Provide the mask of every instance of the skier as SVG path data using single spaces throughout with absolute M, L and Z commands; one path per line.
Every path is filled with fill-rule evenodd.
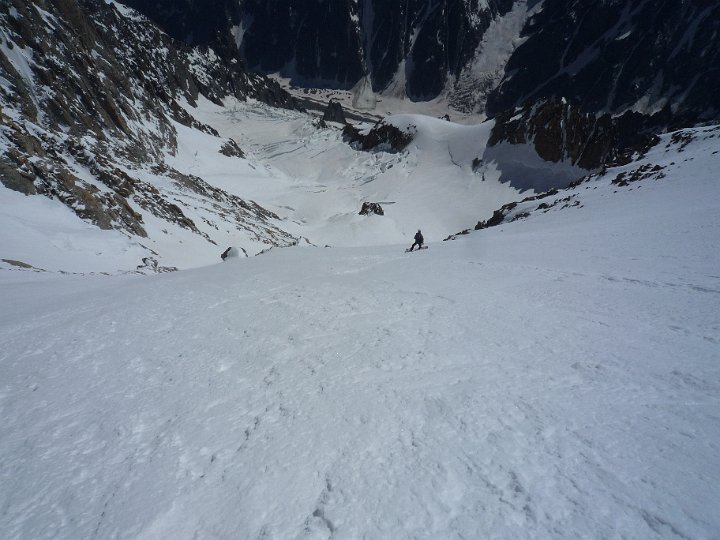
M 418 230 L 414 237 L 414 242 L 409 251 L 413 251 L 414 248 L 417 244 L 418 248 L 418 249 L 422 249 L 424 241 L 422 234 L 420 230 Z

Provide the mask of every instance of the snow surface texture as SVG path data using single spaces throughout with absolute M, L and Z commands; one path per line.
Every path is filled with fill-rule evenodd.
M 666 138 L 645 159 L 668 162 L 664 173 L 623 186 L 611 184 L 612 172 L 578 186 L 581 205 L 533 213 L 526 219 L 477 232 L 417 253 L 403 253 L 404 246 L 275 249 L 261 257 L 233 259 L 215 266 L 155 276 L 73 276 L 4 269 L 0 273 L 0 418 L 0 538 L 233 538 L 430 538 L 676 538 L 709 539 L 720 535 L 720 417 L 720 240 L 717 139 L 709 132 L 679 148 Z

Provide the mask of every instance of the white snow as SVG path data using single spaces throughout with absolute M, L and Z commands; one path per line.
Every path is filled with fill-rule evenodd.
M 29 89 L 34 89 L 35 85 L 33 72 L 31 67 L 34 63 L 33 56 L 33 50 L 28 47 L 21 47 L 9 40 L 8 36 L 5 30 L 1 30 L 0 35 L 3 39 L 0 39 L 0 53 L 6 57 L 17 72 L 23 79 Z M 31 98 L 35 99 L 33 91 L 31 93 Z
M 115 272 L 120 268 L 134 269 L 147 254 L 140 246 L 119 232 L 102 230 L 77 218 L 73 212 L 58 202 L 41 196 L 26 196 L 0 186 L 0 221 L 1 241 L 0 258 L 23 262 L 43 270 L 73 272 Z M 7 267 L 3 262 L 1 268 Z
M 377 98 L 372 89 L 372 83 L 369 75 L 363 78 L 352 88 L 352 104 L 355 109 L 362 110 L 374 110 L 377 105 Z
M 123 17 L 127 18 L 134 21 L 144 21 L 147 19 L 137 11 L 115 0 L 104 0 L 106 4 L 111 5 L 121 13 Z
M 720 530 L 717 502 L 720 498 L 720 309 L 720 218 L 716 132 L 707 129 L 685 148 L 666 139 L 644 159 L 665 166 L 666 177 L 618 187 L 608 182 L 618 170 L 575 188 L 583 206 L 545 212 L 406 255 L 404 245 L 275 249 L 259 257 L 237 258 L 209 267 L 155 276 L 65 276 L 0 266 L 0 509 L 0 538 L 36 538 L 394 538 L 714 538 Z M 418 147 L 431 155 L 423 168 L 450 158 L 466 161 L 462 145 L 433 122 L 401 117 L 393 121 L 418 123 Z M 1 192 L 3 209 L 17 208 L 1 225 L 3 232 L 24 214 L 40 215 L 25 204 L 47 203 L 46 212 L 59 211 L 45 199 Z M 288 168 L 304 162 L 298 149 L 285 154 Z M 88 231 L 71 231 L 71 244 L 92 245 L 82 238 Z M 314 157 L 318 169 L 326 163 L 327 153 Z M 468 127 L 463 140 L 479 136 Z
M 515 1 L 511 10 L 503 16 L 492 20 L 475 52 L 473 59 L 463 71 L 457 81 L 449 84 L 446 90 L 450 104 L 455 109 L 459 109 L 467 113 L 476 112 L 480 118 L 484 118 L 484 105 L 488 94 L 499 84 L 505 73 L 505 67 L 512 53 L 526 38 L 519 37 L 527 20 L 541 9 L 541 3 L 529 6 L 526 0 Z
M 222 141 L 178 126 L 179 150 L 170 163 L 179 170 L 202 176 L 210 183 L 237 195 L 254 200 L 285 218 L 289 232 L 306 237 L 316 245 L 361 246 L 409 242 L 418 227 L 426 227 L 430 235 L 427 240 L 438 240 L 490 216 L 502 204 L 521 198 L 520 191 L 548 186 L 565 185 L 585 173 L 579 169 L 541 161 L 529 148 L 517 147 L 514 152 L 504 152 L 500 147 L 486 148 L 493 122 L 467 126 L 420 115 L 394 115 L 386 121 L 415 133 L 414 141 L 403 153 L 357 151 L 343 141 L 337 129 L 318 129 L 308 115 L 228 100 L 223 108 L 200 98 L 198 109 L 187 109 L 203 122 L 214 126 L 223 137 L 234 139 L 247 154 L 248 161 L 241 165 L 235 160 L 224 160 L 215 150 Z M 384 203 L 385 216 L 362 217 L 357 215 L 363 201 Z M 475 159 L 483 162 L 473 167 Z
M 634 30 L 632 28 L 621 35 L 615 38 L 616 41 L 620 41 L 628 38 L 632 34 Z

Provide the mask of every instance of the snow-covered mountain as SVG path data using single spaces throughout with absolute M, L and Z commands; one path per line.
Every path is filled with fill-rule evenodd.
M 6 258 L 38 268 L 68 271 L 160 270 L 205 265 L 230 245 L 249 256 L 276 245 L 373 245 L 406 241 L 419 226 L 431 227 L 431 237 L 443 238 L 489 217 L 502 205 L 566 185 L 590 173 L 631 161 L 657 143 L 656 133 L 671 125 L 672 114 L 629 112 L 618 114 L 588 112 L 572 101 L 547 99 L 499 113 L 493 121 L 467 126 L 416 115 L 396 115 L 373 125 L 347 102 L 354 126 L 325 123 L 313 112 L 300 111 L 302 105 L 322 109 L 322 101 L 296 101 L 270 80 L 247 73 L 236 51 L 218 41 L 222 54 L 206 46 L 192 48 L 168 36 L 135 11 L 116 2 L 23 3 L 17 0 L 2 14 L 3 42 L 0 52 L 2 114 L 0 180 L 5 188 L 33 196 L 9 206 L 1 218 L 6 224 Z M 239 25 L 239 12 L 227 6 L 221 18 L 211 9 L 194 40 L 212 42 L 211 21 L 226 20 Z M 363 202 L 380 202 L 386 209 L 384 217 L 371 220 L 357 214 Z M 189 23 L 179 5 L 169 12 L 158 2 L 153 16 Z M 395 129 L 406 141 L 402 149 L 380 144 L 387 129 Z M 522 6 L 527 14 L 551 7 L 544 3 Z M 85 252 L 96 253 L 96 264 L 88 266 Z M 503 7 L 487 4 L 487 8 L 512 17 Z M 63 204 L 50 204 L 37 194 Z M 16 198 L 5 189 L 2 197 Z
M 511 52 L 512 45 L 482 42 L 486 32 L 511 41 L 520 30 L 519 21 L 527 17 L 526 0 L 464 0 L 450 2 L 446 0 L 407 0 L 400 2 L 372 0 L 337 2 L 310 2 L 287 0 L 223 0 L 210 6 L 194 0 L 169 1 L 126 0 L 127 4 L 148 14 L 174 36 L 194 43 L 227 42 L 230 33 L 250 67 L 266 73 L 277 73 L 292 80 L 295 84 L 349 88 L 367 76 L 375 91 L 405 95 L 415 100 L 424 100 L 437 97 L 449 83 L 463 76 L 467 90 L 471 64 L 479 53 L 485 63 L 499 62 L 499 51 Z M 485 69 L 483 75 L 486 85 L 500 74 Z M 498 22 L 505 15 L 514 22 Z
M 717 211 L 718 128 L 704 128 L 667 135 L 639 162 L 584 181 L 568 192 L 519 204 L 506 224 L 466 234 L 451 242 L 435 242 L 431 228 L 423 226 L 431 248 L 407 255 L 401 246 L 276 249 L 262 256 L 157 276 L 68 276 L 2 268 L 0 272 L 0 459 L 0 535 L 4 538 L 278 539 L 383 538 L 403 539 L 518 538 L 714 538 L 720 529 L 716 503 L 720 498 L 718 394 L 720 215 Z
M 720 53 L 720 7 L 714 2 L 592 1 L 538 0 L 432 0 L 319 2 L 226 0 L 209 5 L 193 0 L 125 0 L 130 5 L 144 11 L 175 37 L 194 43 L 219 43 L 229 51 L 233 40 L 251 68 L 285 77 L 298 86 L 348 88 L 368 81 L 375 93 L 386 97 L 407 97 L 414 101 L 441 100 L 459 112 L 496 114 L 541 100 L 567 100 L 584 112 L 620 114 L 629 110 L 649 115 L 665 109 L 669 122 L 684 128 L 700 120 L 717 120 L 720 110 L 717 94 Z
M 426 117 L 400 116 L 377 125 L 355 121 L 354 132 L 376 134 L 395 125 L 413 142 L 401 151 L 351 142 L 346 128 L 297 109 L 298 103 L 271 81 L 245 72 L 236 57 L 226 62 L 211 49 L 186 47 L 163 33 L 138 13 L 115 2 L 22 3 L 18 0 L 2 16 L 2 115 L 0 177 L 3 188 L 3 258 L 46 270 L 81 272 L 128 270 L 153 271 L 209 264 L 230 245 L 249 256 L 271 247 L 307 242 L 319 245 L 361 245 L 403 242 L 423 223 L 432 228 L 431 237 L 440 238 L 463 228 L 528 190 L 539 191 L 568 184 L 586 172 L 567 160 L 557 163 L 539 159 L 529 140 L 513 156 L 487 145 L 494 124 L 463 126 Z M 383 203 L 387 211 L 383 219 L 367 220 L 357 215 L 363 201 Z
M 583 111 L 618 114 L 633 111 L 649 115 L 663 111 L 667 123 L 684 127 L 700 121 L 717 121 L 720 114 L 720 99 L 716 90 L 720 84 L 720 5 L 716 2 L 658 2 L 650 0 L 627 2 L 623 0 L 587 1 L 544 0 L 541 7 L 528 21 L 522 31 L 520 43 L 507 64 L 504 79 L 488 99 L 488 111 L 493 114 L 546 99 L 565 99 Z
M 28 218 L 27 228 L 42 237 L 57 222 L 76 227 L 57 229 L 58 234 L 97 236 L 97 230 L 73 219 L 69 212 L 101 229 L 114 232 L 101 235 L 108 240 L 107 249 L 94 248 L 102 260 L 95 269 L 113 270 L 116 263 L 157 266 L 165 245 L 183 243 L 194 250 L 214 252 L 230 238 L 245 237 L 248 246 L 291 245 L 297 238 L 278 226 L 277 216 L 253 202 L 218 189 L 187 168 L 182 172 L 170 162 L 191 159 L 191 149 L 178 148 L 178 141 L 187 130 L 207 140 L 203 150 L 212 153 L 229 168 L 245 169 L 249 166 L 235 140 L 218 138 L 211 128 L 199 123 L 184 109 L 206 99 L 220 104 L 222 98 L 261 100 L 274 105 L 292 105 L 292 98 L 269 80 L 243 72 L 224 62 L 210 49 L 193 49 L 174 42 L 143 17 L 112 1 L 26 2 L 15 0 L 3 4 L 0 20 L 2 39 L 0 46 L 0 180 L 5 188 L 29 195 L 41 195 L 62 203 L 64 208 L 52 204 L 53 218 L 45 218 L 47 204 L 32 196 L 31 208 L 9 209 Z M 47 240 L 66 252 L 65 265 L 52 265 L 53 269 L 78 270 L 66 241 Z M 180 253 L 174 262 L 165 257 L 166 266 L 186 266 Z M 11 230 L 18 226 L 15 216 L 9 225 Z
M 112 0 L 9 0 L 0 11 L 0 538 L 281 539 L 444 538 L 715 538 L 720 530 L 719 408 L 720 262 L 720 128 L 690 80 L 687 93 L 661 110 L 586 110 L 573 98 L 552 93 L 500 112 L 491 121 L 456 123 L 439 118 L 447 103 L 432 103 L 433 115 L 393 114 L 381 119 L 361 109 L 377 98 L 376 114 L 395 105 L 367 85 L 325 112 L 324 93 L 308 91 L 296 99 L 267 78 L 248 73 L 233 41 L 251 26 L 237 3 L 155 2 L 157 9 L 183 23 L 178 41 L 131 8 Z M 451 3 L 456 15 L 469 5 L 496 10 L 477 47 L 494 53 L 474 59 L 477 77 L 503 66 L 512 49 L 499 36 L 519 35 L 525 17 L 557 4 L 545 3 Z M 499 77 L 481 88 L 463 72 L 457 82 L 483 96 Z M 419 227 L 430 249 L 405 253 Z M 233 42 L 215 32 L 218 21 L 231 21 Z M 690 29 L 677 53 L 700 44 Z M 376 2 L 348 2 L 357 15 Z M 384 211 L 361 216 L 363 202 Z M 511 89 L 513 73 L 504 71 L 503 89 Z M 233 256 L 221 263 L 220 254 L 231 245 Z

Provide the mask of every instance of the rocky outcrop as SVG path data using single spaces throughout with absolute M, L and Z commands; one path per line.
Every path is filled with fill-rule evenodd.
M 508 203 L 495 210 L 490 218 L 486 220 L 481 220 L 477 222 L 473 229 L 466 229 L 457 233 L 448 236 L 443 241 L 455 240 L 460 236 L 470 234 L 473 230 L 476 231 L 498 226 L 504 223 L 512 222 L 524 219 L 530 216 L 531 211 L 546 211 L 551 208 L 559 206 L 564 209 L 570 207 L 583 207 L 575 194 L 570 195 L 561 199 L 555 197 L 561 192 L 557 189 L 553 189 L 536 195 L 527 197 L 521 200 Z M 544 199 L 552 199 L 550 203 L 541 203 L 536 208 L 528 210 L 521 208 L 522 211 L 515 211 L 518 206 L 527 203 Z M 579 183 L 587 178 L 583 178 L 577 182 Z
M 347 122 L 342 106 L 338 101 L 331 100 L 328 104 L 322 118 L 323 122 L 333 122 L 337 123 L 346 124 Z
M 211 187 L 200 178 L 175 171 L 165 165 L 166 155 L 177 151 L 175 122 L 217 136 L 213 129 L 198 122 L 185 110 L 201 96 L 218 104 L 228 95 L 243 100 L 249 97 L 277 104 L 292 103 L 290 96 L 261 76 L 248 74 L 221 59 L 211 48 L 194 49 L 171 39 L 148 20 L 118 4 L 88 0 L 8 0 L 0 12 L 0 25 L 4 47 L 0 51 L 0 179 L 4 187 L 29 195 L 46 196 L 68 206 L 78 217 L 103 229 L 117 229 L 132 237 L 145 238 L 148 234 L 146 222 L 149 215 L 213 241 L 188 214 L 197 214 L 198 201 L 202 201 L 205 225 L 225 221 L 252 238 L 268 244 L 289 245 L 296 240 L 273 224 L 278 216 L 253 203 Z M 242 158 L 242 151 L 233 140 L 226 140 L 220 150 L 226 155 Z M 147 179 L 147 172 L 162 180 L 160 189 Z
M 230 245 L 221 255 L 221 260 L 224 261 L 228 259 L 237 258 L 240 256 L 240 252 L 242 251 L 244 257 L 248 257 L 247 252 L 242 248 L 238 249 L 238 248 Z
M 409 145 L 413 138 L 413 133 L 403 131 L 393 125 L 380 120 L 376 125 L 366 132 L 361 131 L 351 124 L 347 124 L 343 130 L 343 137 L 345 141 L 358 147 L 359 149 L 367 151 L 372 150 L 376 151 L 399 152 L 403 150 Z
M 34 195 L 38 192 L 34 183 L 35 177 L 32 172 L 32 169 L 27 166 L 27 161 L 19 165 L 16 161 L 3 156 L 0 160 L 0 181 L 4 186 L 8 188 L 26 195 Z
M 666 111 L 650 116 L 629 112 L 619 116 L 590 114 L 564 101 L 545 101 L 519 109 L 505 112 L 497 116 L 488 145 L 493 146 L 501 143 L 518 144 L 532 144 L 537 154 L 546 161 L 555 162 L 565 161 L 588 170 L 627 162 L 634 153 L 647 151 L 659 139 L 653 134 L 669 121 L 670 113 Z
M 369 202 L 363 202 L 360 210 L 359 215 L 372 215 L 370 214 L 379 215 L 384 215 L 384 211 L 382 207 L 379 203 Z
M 229 139 L 222 145 L 219 152 L 224 155 L 230 157 L 235 157 L 244 158 L 245 154 L 239 146 L 233 139 Z

